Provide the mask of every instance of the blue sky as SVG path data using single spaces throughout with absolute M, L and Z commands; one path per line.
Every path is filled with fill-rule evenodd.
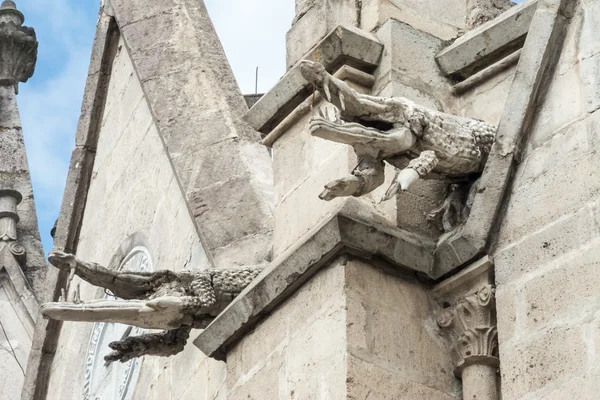
M 21 84 L 18 98 L 26 146 L 33 184 L 41 236 L 46 253 L 52 249 L 52 240 L 49 233 L 59 213 L 78 121 L 99 8 L 101 0 L 16 0 L 17 7 L 25 14 L 25 25 L 35 28 L 39 43 L 39 52 L 35 74 L 27 83 Z M 285 71 L 285 33 L 291 24 L 294 14 L 294 0 L 205 0 L 206 4 L 223 43 L 241 88 L 244 93 L 254 93 L 255 67 L 260 67 L 259 91 L 267 91 Z
M 49 232 L 58 216 L 76 130 L 95 30 L 100 0 L 16 0 L 17 6 L 26 15 L 25 25 L 35 27 L 40 45 L 35 75 L 26 83 L 20 85 L 19 103 L 25 140 L 33 183 L 41 235 L 46 253 L 52 249 L 52 241 Z M 205 0 L 208 9 L 242 91 L 246 93 L 254 93 L 255 67 L 260 68 L 259 92 L 266 92 L 285 73 L 285 35 L 294 16 L 294 0 Z

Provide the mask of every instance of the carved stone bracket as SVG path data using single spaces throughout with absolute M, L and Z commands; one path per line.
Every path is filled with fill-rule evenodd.
M 26 249 L 18 242 L 17 229 L 17 225 L 19 221 L 19 217 L 17 211 L 17 205 L 21 202 L 22 198 L 21 194 L 17 191 L 7 189 L 9 190 L 0 190 L 0 247 L 8 246 L 9 251 L 10 251 L 21 265 L 24 266 L 26 261 Z
M 23 14 L 17 10 L 14 1 L 5 0 L 0 7 L 0 85 L 13 85 L 17 91 L 18 86 L 18 82 L 25 82 L 33 75 L 37 58 L 38 43 L 34 29 L 23 26 L 24 18 Z
M 454 345 L 460 360 L 455 370 L 456 376 L 462 376 L 462 372 L 467 366 L 475 364 L 483 364 L 499 368 L 499 360 L 497 356 L 498 345 L 497 338 L 497 330 L 495 320 L 495 288 L 491 285 L 485 285 L 475 293 L 467 296 L 460 301 L 455 306 L 444 309 L 439 315 L 437 319 L 439 326 L 447 331 L 453 337 Z

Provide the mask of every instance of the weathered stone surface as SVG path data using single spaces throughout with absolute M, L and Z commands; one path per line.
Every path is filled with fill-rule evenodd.
M 288 68 L 294 65 L 297 61 L 301 59 L 323 38 L 334 29 L 340 25 L 351 27 L 355 27 L 359 26 L 360 10 L 357 4 L 354 0 L 324 0 L 297 5 L 297 13 L 292 26 L 286 36 L 286 59 Z
M 376 364 L 365 361 L 358 357 L 350 356 L 348 360 L 348 366 L 349 374 L 352 378 L 348 383 L 348 397 L 359 399 L 371 397 L 383 400 L 394 400 L 429 399 L 450 400 L 462 398 L 457 392 L 452 391 L 448 392 L 435 389 L 418 383 L 395 370 L 393 366 Z
M 410 380 L 414 386 L 411 390 L 435 393 L 437 391 L 451 395 L 456 395 L 456 380 L 452 373 L 452 363 L 451 350 L 441 336 L 434 319 L 436 305 L 432 303 L 423 285 L 409 279 L 392 276 L 374 268 L 367 262 L 351 259 L 346 266 L 346 275 L 348 347 L 349 357 L 355 357 L 361 360 L 368 371 L 386 370 L 392 380 L 398 379 L 401 386 L 404 379 Z M 349 365 L 348 376 L 357 388 L 365 387 L 374 389 L 378 388 L 369 372 L 366 377 L 360 370 L 352 371 L 352 365 Z M 386 387 L 390 394 L 395 393 L 393 387 Z
M 529 0 L 511 9 L 492 21 L 469 32 L 458 39 L 451 45 L 438 54 L 436 58 L 443 72 L 448 75 L 457 74 L 468 74 L 469 68 L 482 62 L 484 58 L 491 57 L 502 52 L 504 48 L 510 48 L 516 42 L 522 41 L 528 31 L 538 5 L 538 0 Z
M 576 250 L 597 235 L 596 221 L 594 219 L 593 208 L 586 207 L 576 213 L 562 217 L 557 221 L 550 222 L 543 228 L 531 233 L 512 244 L 498 250 L 494 257 L 497 266 L 496 273 L 496 281 L 499 285 L 511 282 L 532 271 L 536 270 L 539 266 L 558 258 L 562 255 Z
M 587 360 L 587 351 L 582 328 L 556 328 L 533 335 L 525 341 L 514 345 L 500 346 L 500 354 L 502 361 L 501 375 L 503 384 L 502 389 L 503 399 L 509 400 L 521 398 L 527 394 L 532 393 L 556 381 L 566 378 L 574 373 L 581 372 L 586 368 Z
M 372 71 L 377 67 L 384 47 L 374 36 L 355 28 L 343 26 L 337 26 L 330 34 L 317 44 L 314 50 L 302 58 L 312 60 L 318 60 L 332 73 L 345 64 L 361 68 L 368 71 Z M 308 83 L 302 76 L 298 65 L 288 71 L 284 77 L 247 112 L 244 118 L 253 128 L 263 133 L 268 133 L 297 106 L 309 96 L 310 92 Z
M 246 149 L 246 143 L 256 143 L 260 136 L 240 119 L 247 107 L 234 78 L 203 2 L 188 0 L 147 8 L 145 4 L 114 0 L 112 5 L 137 76 L 140 80 L 159 133 L 168 150 L 168 157 L 173 163 L 179 181 L 192 211 L 202 208 L 203 212 L 194 212 L 197 226 L 216 265 L 223 266 L 223 260 L 216 259 L 217 254 L 238 265 L 263 263 L 271 250 L 267 240 L 262 242 L 266 247 L 263 251 L 249 252 L 243 249 L 250 237 L 261 235 L 270 238 L 272 229 L 272 203 L 271 162 L 266 149 Z M 231 164 L 239 164 L 242 174 L 231 175 L 229 169 L 208 175 L 194 164 L 206 145 L 221 142 L 220 152 L 203 152 L 206 162 L 226 158 Z M 230 195 L 233 186 L 238 188 L 244 178 L 243 193 L 250 194 L 251 201 L 240 203 L 235 207 L 223 208 L 220 203 Z M 228 232 L 225 239 L 214 237 L 216 224 Z M 235 253 L 245 256 L 256 255 L 257 259 L 235 259 Z M 246 220 L 245 229 L 236 228 L 238 219 Z M 219 249 L 229 246 L 231 251 L 224 252 Z
M 517 155 L 521 150 L 523 133 L 529 123 L 536 104 L 540 86 L 551 64 L 551 55 L 558 51 L 561 42 L 557 39 L 563 32 L 565 25 L 565 19 L 560 12 L 563 2 L 551 2 L 540 8 L 533 18 L 531 32 L 527 37 L 511 89 L 506 102 L 507 106 L 499 125 L 495 142 L 480 181 L 470 214 L 462 232 L 444 243 L 438 249 L 439 255 L 446 255 L 437 268 L 441 276 L 454 265 L 464 263 L 484 249 L 497 216 L 501 202 L 505 195 L 506 188 L 515 167 L 514 162 Z M 457 255 L 457 261 L 452 261 L 452 254 Z
M 521 305 L 526 308 L 524 314 L 523 329 L 528 332 L 533 332 L 547 325 L 559 323 L 566 320 L 575 320 L 584 321 L 597 311 L 599 297 L 597 289 L 599 285 L 598 264 L 600 253 L 598 246 L 600 242 L 596 240 L 577 252 L 536 272 L 535 278 L 523 284 L 523 296 Z
M 445 42 L 435 36 L 419 30 L 409 24 L 393 19 L 389 19 L 378 29 L 376 34 L 378 38 L 385 47 L 385 51 L 382 56 L 380 66 L 376 72 L 377 83 L 373 89 L 373 94 L 378 94 L 384 87 L 393 82 L 395 86 L 401 85 L 406 88 L 406 93 L 396 92 L 392 96 L 403 96 L 439 111 L 452 112 L 451 106 L 454 100 L 450 98 L 450 87 L 447 79 L 440 73 L 439 68 L 434 59 L 435 55 L 441 51 Z M 410 96 L 416 91 L 420 94 L 415 98 Z M 425 98 L 425 104 L 421 103 L 421 98 Z M 431 104 L 436 104 L 432 108 Z M 393 94 L 384 94 L 388 96 Z
M 315 229 L 306 236 L 308 240 L 283 254 L 232 303 L 194 342 L 205 354 L 219 358 L 227 348 L 242 337 L 259 322 L 266 311 L 272 309 L 285 300 L 290 293 L 313 276 L 318 269 L 337 255 L 346 253 L 367 254 L 376 254 L 399 265 L 405 265 L 414 271 L 427 273 L 432 261 L 425 252 L 420 253 L 423 243 L 413 242 L 399 232 L 394 233 L 385 228 L 376 228 L 351 219 L 360 214 L 350 208 Z

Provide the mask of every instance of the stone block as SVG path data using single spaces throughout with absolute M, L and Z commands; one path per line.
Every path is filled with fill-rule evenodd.
M 537 0 L 530 0 L 512 8 L 490 22 L 468 32 L 438 54 L 436 59 L 442 70 L 448 75 L 459 73 L 482 59 L 500 51 L 527 34 L 537 7 Z
M 600 183 L 590 178 L 600 165 L 600 157 L 594 149 L 594 133 L 586 130 L 586 122 L 571 126 L 556 134 L 542 146 L 532 151 L 518 168 L 500 237 L 500 247 L 519 240 L 531 232 L 537 231 L 567 215 L 576 212 L 600 193 Z
M 285 361 L 282 357 L 277 359 L 271 359 L 269 363 L 257 371 L 241 385 L 232 388 L 228 388 L 227 393 L 227 398 L 236 399 L 258 400 L 269 399 L 275 399 L 280 398 L 281 373 L 285 370 Z
M 501 375 L 502 379 L 502 395 L 505 400 L 519 399 L 528 394 L 535 397 L 533 393 L 556 381 L 566 378 L 578 372 L 583 372 L 587 363 L 587 349 L 584 339 L 584 331 L 580 328 L 553 328 L 528 337 L 526 341 L 512 345 L 503 346 L 500 342 L 500 357 L 502 361 Z
M 524 328 L 530 331 L 534 331 L 546 325 L 559 323 L 566 320 L 584 320 L 589 314 L 595 310 L 600 299 L 597 288 L 600 284 L 600 277 L 598 273 L 598 261 L 600 257 L 600 242 L 596 241 L 591 243 L 584 249 L 559 262 L 557 266 L 540 275 L 524 284 L 523 291 L 523 304 L 525 315 Z
M 315 172 L 278 203 L 275 210 L 274 251 L 275 257 L 283 252 L 320 223 L 331 217 L 335 212 L 347 200 L 342 198 L 329 201 L 323 201 L 317 197 L 323 190 L 324 184 L 343 177 L 351 172 L 355 165 L 346 158 L 329 158 L 319 171 Z
M 556 387 L 547 390 L 543 390 L 536 398 L 543 400 L 554 400 L 577 399 L 593 399 L 597 393 L 600 393 L 600 374 L 597 372 L 589 372 L 573 377 L 567 379 Z
M 337 369 L 343 368 L 343 363 L 346 358 L 346 342 L 345 303 L 343 293 L 337 300 L 332 307 L 317 315 L 313 323 L 298 331 L 295 336 L 291 337 L 286 351 L 288 355 L 286 365 L 287 385 L 289 392 L 293 391 L 298 398 L 311 398 L 318 392 L 322 378 L 326 376 Z M 344 380 L 331 383 L 334 385 L 344 385 Z
M 343 0 L 339 1 L 327 0 L 316 3 L 311 8 L 305 9 L 305 13 L 295 20 L 293 25 L 286 35 L 287 48 L 286 57 L 288 69 L 293 65 L 307 53 L 323 38 L 336 27 L 340 25 L 353 26 L 357 26 L 359 22 L 358 17 L 360 12 L 357 8 L 357 3 L 353 0 Z
M 363 0 L 362 5 L 361 28 L 370 31 L 374 31 L 385 23 L 391 18 L 403 22 L 446 41 L 456 37 L 464 26 L 466 18 L 465 1 L 460 2 L 452 1 L 451 3 L 438 5 L 440 2 L 429 1 L 385 0 Z M 449 11 L 446 13 L 438 13 L 441 8 Z
M 256 188 L 248 184 L 252 179 L 247 172 L 243 175 L 235 176 L 226 181 L 219 181 L 212 185 L 191 193 L 188 197 L 193 215 L 197 220 L 206 238 L 208 246 L 212 249 L 230 245 L 250 234 L 258 234 L 270 231 L 272 221 L 269 210 Z M 264 218 L 253 218 L 248 215 L 252 212 Z
M 506 101 L 513 82 L 516 67 L 505 69 L 501 72 L 462 95 L 460 101 L 460 114 L 469 117 L 483 120 L 493 125 L 498 126 L 506 107 Z
M 398 374 L 422 385 L 442 391 L 451 391 L 455 382 L 452 372 L 453 366 L 447 344 L 441 336 L 434 318 L 434 312 L 425 288 L 418 283 L 396 278 L 376 269 L 364 262 L 351 260 L 346 267 L 348 338 L 349 351 L 353 355 L 376 365 L 392 366 Z
M 127 0 L 113 0 L 112 2 L 113 6 L 119 11 L 117 15 L 119 22 L 122 27 L 130 24 L 134 22 L 149 18 L 153 16 L 168 12 L 176 6 L 178 2 L 174 0 L 161 1 L 160 3 L 150 4 L 146 7 L 137 7 L 137 5 Z
M 535 117 L 535 121 L 530 130 L 530 145 L 536 148 L 552 138 L 558 130 L 564 130 L 564 127 L 582 117 L 584 105 L 582 103 L 582 90 L 578 68 L 572 64 L 577 64 L 577 60 L 565 59 L 564 54 L 558 62 L 568 64 L 572 66 L 562 73 L 554 75 L 546 88 L 547 92 L 544 103 L 538 110 Z
M 433 95 L 439 101 L 443 104 L 449 93 L 448 81 L 440 74 L 439 67 L 435 64 L 434 56 L 443 48 L 444 42 L 433 35 L 417 30 L 412 26 L 394 19 L 389 19 L 377 32 L 377 37 L 385 46 L 380 65 L 375 75 L 377 79 L 385 85 L 386 81 L 379 78 L 392 71 L 396 71 L 391 80 Z M 373 90 L 377 92 L 382 86 L 378 82 Z
M 352 297 L 356 297 L 359 301 L 369 303 L 372 307 L 389 308 L 398 308 L 403 311 L 398 313 L 407 317 L 418 319 L 422 318 L 430 312 L 428 297 L 425 290 L 425 287 L 414 281 L 399 277 L 395 277 L 381 270 L 375 268 L 371 265 L 363 261 L 356 259 L 352 259 L 346 266 L 345 275 L 347 289 Z
M 461 398 L 458 388 L 454 388 L 450 391 L 441 391 L 427 386 L 415 381 L 396 370 L 394 366 L 377 364 L 367 361 L 355 356 L 348 356 L 348 365 L 347 391 L 349 399 L 364 399 L 371 398 L 381 400 L 404 400 L 425 399 L 448 400 L 457 400 Z
M 498 285 L 502 285 L 514 281 L 531 272 L 545 268 L 546 264 L 572 251 L 576 250 L 598 235 L 593 215 L 590 209 L 584 208 L 577 213 L 563 217 L 547 225 L 541 229 L 525 236 L 516 242 L 497 251 L 494 257 L 496 268 L 496 281 Z
M 500 343 L 511 341 L 516 336 L 517 326 L 517 303 L 522 304 L 520 295 L 520 291 L 516 289 L 514 285 L 510 284 L 504 284 L 506 285 L 501 285 L 496 288 L 496 301 L 497 319 L 498 339 Z

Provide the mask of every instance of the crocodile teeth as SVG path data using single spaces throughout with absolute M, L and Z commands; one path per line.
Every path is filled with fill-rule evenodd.
M 327 100 L 327 101 L 331 102 L 331 94 L 330 89 L 328 85 L 328 82 L 325 82 L 325 85 L 323 87 L 325 96 Z
M 343 94 L 340 90 L 339 96 L 340 104 L 342 111 L 346 111 L 345 99 Z

